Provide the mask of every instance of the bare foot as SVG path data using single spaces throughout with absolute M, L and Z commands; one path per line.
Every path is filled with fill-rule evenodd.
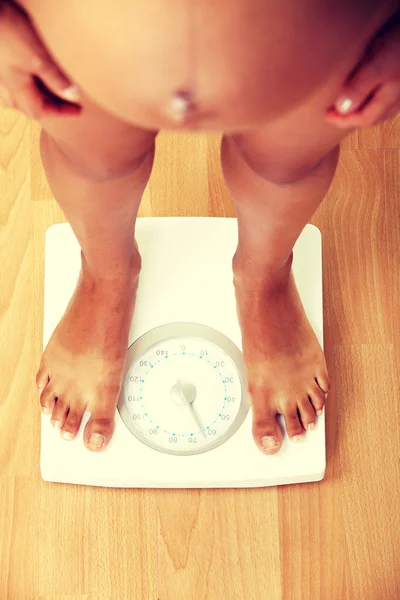
M 91 411 L 91 416 L 84 430 L 84 444 L 91 451 L 102 451 L 111 439 L 114 429 L 114 414 L 120 391 L 126 359 L 129 333 L 133 315 L 140 268 L 140 256 L 134 268 L 129 267 L 114 280 L 101 280 L 89 274 L 83 258 L 80 275 L 73 295 L 43 354 L 36 380 L 37 387 L 43 390 L 39 399 L 43 413 L 52 414 L 51 422 L 60 432 L 64 439 L 71 440 L 76 436 L 85 410 Z
M 263 453 L 273 454 L 279 451 L 282 443 L 283 435 L 276 418 L 277 413 L 284 415 L 288 437 L 294 441 L 303 441 L 306 430 L 312 430 L 315 426 L 317 416 L 321 414 L 330 385 L 324 354 L 304 311 L 291 269 L 292 258 L 280 272 L 265 274 L 262 278 L 252 275 L 249 270 L 234 268 L 234 279 L 238 317 L 242 332 L 243 350 L 253 415 L 253 436 L 257 446 Z

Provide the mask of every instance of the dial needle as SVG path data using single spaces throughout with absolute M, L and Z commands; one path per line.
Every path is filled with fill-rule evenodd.
M 192 404 L 187 398 L 184 391 L 181 386 L 181 385 L 178 379 L 177 384 L 178 388 L 181 395 L 185 403 L 190 409 L 192 415 L 194 420 L 201 431 L 202 434 L 205 439 L 206 437 L 203 426 L 200 422 L 196 412 L 193 407 Z

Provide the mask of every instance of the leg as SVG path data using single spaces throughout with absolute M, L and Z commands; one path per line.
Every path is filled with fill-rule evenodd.
M 238 221 L 239 243 L 233 261 L 234 278 L 239 320 L 242 332 L 243 348 L 253 412 L 253 435 L 258 448 L 268 454 L 278 452 L 282 441 L 282 433 L 276 420 L 276 414 L 283 413 L 289 437 L 295 441 L 304 439 L 305 431 L 314 427 L 316 417 L 322 410 L 330 385 L 324 355 L 305 313 L 291 272 L 292 250 L 296 240 L 327 192 L 335 171 L 339 152 L 338 143 L 343 134 L 315 117 L 305 116 L 307 109 L 301 108 L 297 113 L 260 131 L 232 136 L 224 136 L 221 149 L 223 170 L 228 187 L 234 199 Z
M 102 111 L 86 99 L 82 115 L 64 120 L 47 119 L 42 122 L 41 151 L 46 174 L 53 191 L 81 246 L 82 268 L 76 288 L 65 313 L 53 334 L 44 352 L 36 379 L 38 388 L 42 389 L 40 401 L 44 413 L 51 414 L 53 425 L 61 430 L 61 435 L 66 439 L 73 439 L 77 434 L 84 411 L 90 409 L 91 415 L 84 432 L 84 441 L 87 449 L 102 450 L 111 439 L 114 425 L 114 414 L 126 358 L 129 330 L 132 319 L 140 266 L 140 255 L 134 239 L 135 222 L 141 197 L 150 175 L 153 163 L 156 132 L 144 131 L 122 123 Z

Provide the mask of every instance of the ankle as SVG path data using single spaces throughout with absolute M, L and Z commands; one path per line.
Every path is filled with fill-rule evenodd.
M 258 261 L 254 261 L 251 257 L 244 257 L 237 251 L 233 258 L 232 263 L 234 279 L 234 285 L 240 286 L 250 282 L 254 285 L 260 285 L 264 287 L 270 283 L 276 286 L 279 282 L 286 283 L 289 278 L 293 261 L 293 250 L 288 257 L 283 261 L 273 263 L 266 261 L 262 262 Z
M 82 273 L 86 281 L 96 283 L 112 283 L 110 284 L 120 283 L 125 284 L 129 281 L 136 284 L 140 274 L 142 261 L 136 242 L 135 247 L 132 253 L 128 254 L 118 261 L 115 261 L 114 266 L 102 264 L 95 264 L 86 257 L 81 249 L 81 253 Z M 114 267 L 116 263 L 118 266 Z

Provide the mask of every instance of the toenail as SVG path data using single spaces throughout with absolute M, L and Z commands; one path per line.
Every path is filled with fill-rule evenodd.
M 51 422 L 54 428 L 55 427 L 56 429 L 60 429 L 61 428 L 61 424 L 59 420 L 52 420 Z
M 312 430 L 315 429 L 315 423 L 310 423 L 309 425 L 308 423 L 307 430 L 310 431 Z
M 104 443 L 104 439 L 105 439 L 103 435 L 97 433 L 93 433 L 90 438 L 89 440 L 89 444 L 96 446 L 100 446 Z
M 48 407 L 41 407 L 41 410 L 43 414 L 50 414 L 52 412 L 50 408 Z
M 321 416 L 323 411 L 322 409 L 318 410 L 317 410 L 316 414 L 318 415 L 316 416 Z
M 300 442 L 304 440 L 305 438 L 304 434 L 300 435 L 297 435 L 293 437 L 293 441 L 298 442 Z
M 74 434 L 70 432 L 66 431 L 62 431 L 64 432 L 61 432 L 62 437 L 67 440 L 72 440 L 74 438 Z
M 268 448 L 268 449 L 276 447 L 278 444 L 278 442 L 275 437 L 271 436 L 265 436 L 261 438 L 261 441 L 264 448 Z

